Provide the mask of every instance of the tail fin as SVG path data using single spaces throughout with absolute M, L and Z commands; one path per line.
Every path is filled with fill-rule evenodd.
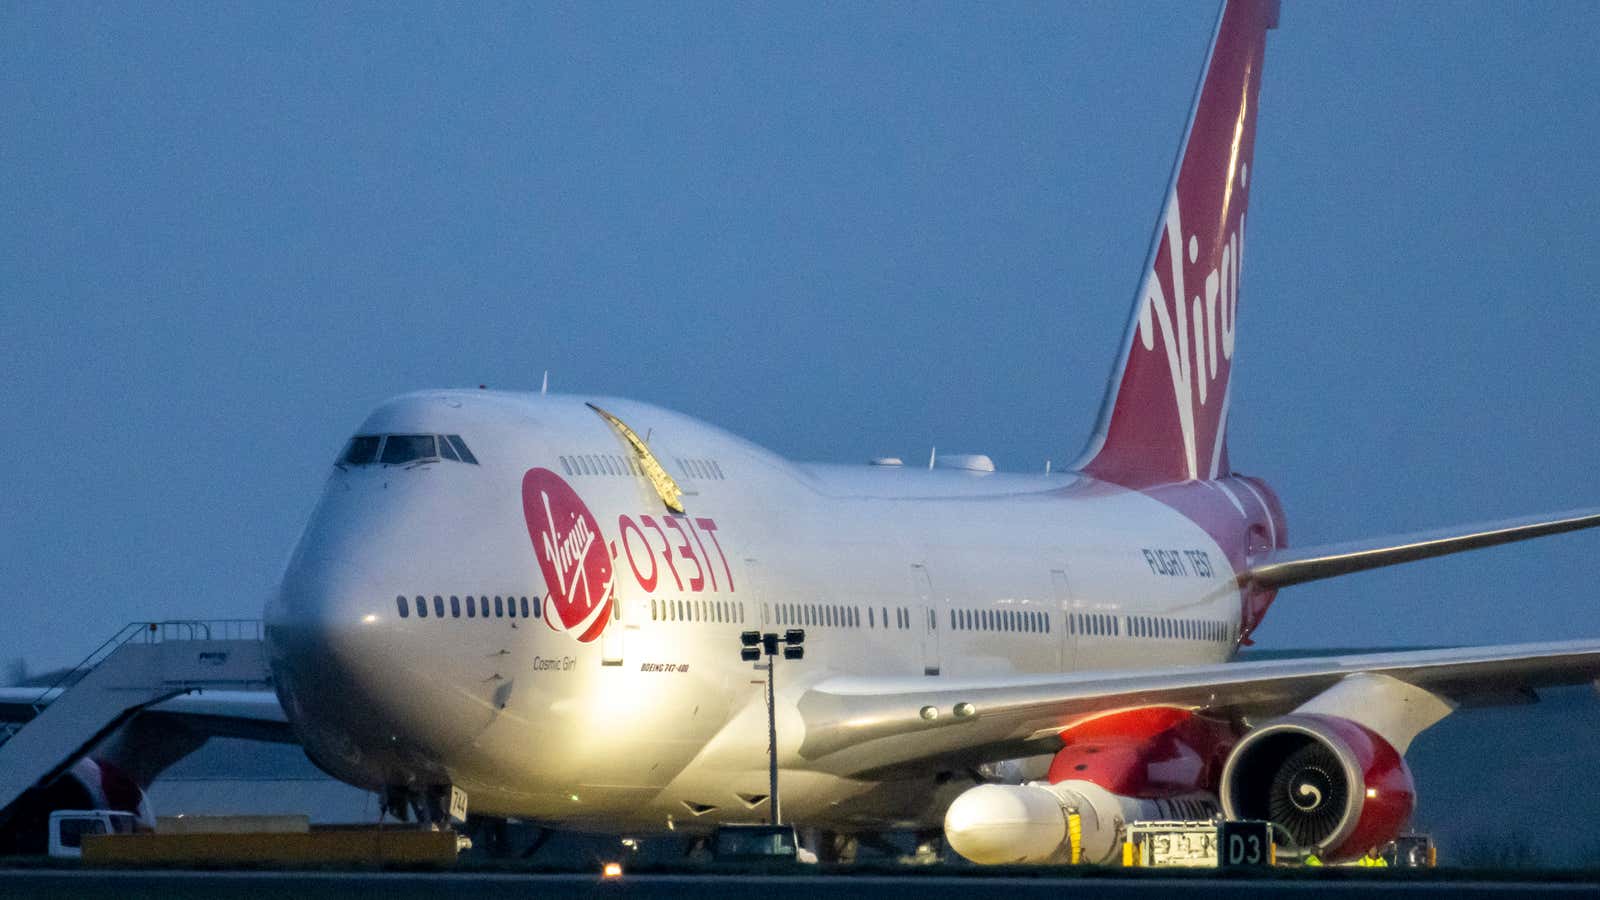
M 1221 13 L 1123 343 L 1123 351 L 1114 368 L 1095 431 L 1076 468 L 1096 478 L 1136 488 L 1167 482 L 1218 477 L 1229 472 L 1226 435 L 1231 365 L 1235 349 L 1236 312 L 1257 105 L 1266 31 L 1277 26 L 1278 0 L 1227 0 Z

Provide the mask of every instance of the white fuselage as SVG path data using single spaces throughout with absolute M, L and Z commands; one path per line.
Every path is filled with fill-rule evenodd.
M 808 685 L 839 674 L 951 678 L 1220 662 L 1232 657 L 1240 631 L 1240 598 L 1227 555 L 1205 529 L 1153 497 L 1068 474 L 1030 475 L 917 468 L 795 464 L 707 424 L 631 400 L 596 400 L 635 430 L 683 489 L 684 516 L 671 515 L 617 430 L 577 397 L 439 390 L 396 398 L 372 413 L 360 434 L 460 434 L 478 460 L 336 467 L 267 613 L 275 673 L 286 711 L 312 757 L 339 778 L 366 787 L 454 784 L 469 792 L 473 810 L 586 828 L 641 831 L 764 818 L 767 772 L 764 674 L 739 658 L 740 631 L 805 629 L 805 659 L 777 663 L 779 759 L 785 819 L 836 827 L 933 826 L 953 791 L 971 780 L 933 771 L 890 771 L 870 782 L 808 768 L 793 699 Z M 583 556 L 577 537 L 603 542 L 615 606 L 593 641 L 556 626 L 533 530 L 546 521 L 538 503 L 524 507 L 523 478 L 532 469 L 547 469 L 571 487 L 598 524 L 597 536 L 576 525 L 551 552 L 565 564 Z

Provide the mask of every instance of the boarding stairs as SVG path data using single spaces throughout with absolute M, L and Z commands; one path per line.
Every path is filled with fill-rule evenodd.
M 263 690 L 270 684 L 260 620 L 131 622 L 36 697 L 31 720 L 0 732 L 0 822 L 7 818 L 9 807 L 29 789 L 48 784 L 143 709 L 185 693 L 204 690 Z

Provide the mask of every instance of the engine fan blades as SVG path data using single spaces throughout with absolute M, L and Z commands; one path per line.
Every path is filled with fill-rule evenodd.
M 1274 775 L 1269 794 L 1269 813 L 1272 820 L 1284 826 L 1300 847 L 1314 847 L 1334 833 L 1345 813 L 1348 802 L 1348 787 L 1343 780 L 1343 769 L 1338 758 L 1330 749 L 1318 742 L 1308 744 L 1287 757 Z

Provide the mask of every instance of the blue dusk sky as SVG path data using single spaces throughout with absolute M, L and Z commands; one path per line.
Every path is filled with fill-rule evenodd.
M 858 462 L 884 453 L 925 460 L 928 448 L 990 453 L 1004 470 L 1033 470 L 1074 458 L 1090 430 L 1129 309 L 1213 18 L 1213 3 L 594 3 L 546 4 L 4 3 L 0 10 L 0 421 L 12 450 L 0 495 L 0 661 L 68 665 L 133 618 L 258 617 L 339 448 L 373 405 L 413 388 L 478 385 L 535 390 L 547 368 L 555 391 L 633 396 L 697 415 L 797 459 Z M 1295 544 L 1322 543 L 1600 503 L 1594 335 L 1600 334 L 1600 3 L 1286 3 L 1266 57 L 1235 362 L 1231 449 L 1236 469 L 1268 479 L 1284 499 Z M 1600 533 L 1585 532 L 1285 590 L 1257 637 L 1269 647 L 1417 645 L 1591 637 Z

